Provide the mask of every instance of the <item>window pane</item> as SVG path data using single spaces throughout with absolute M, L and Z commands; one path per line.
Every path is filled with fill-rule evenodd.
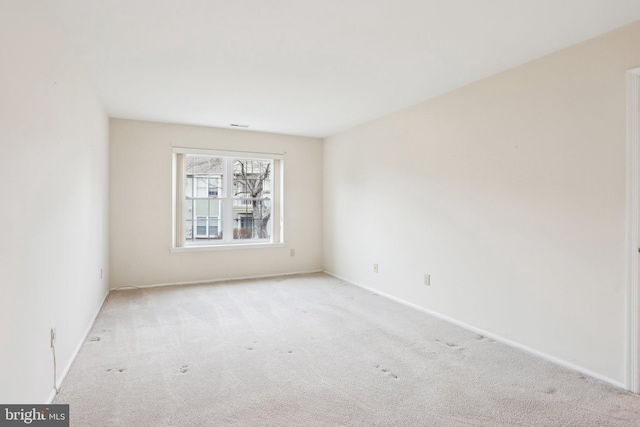
M 213 238 L 217 237 L 219 230 L 219 220 L 216 218 L 210 218 L 209 223 L 209 237 Z
M 193 176 L 188 174 L 185 180 L 185 197 L 193 197 Z
M 209 177 L 209 181 L 208 196 L 211 197 L 219 197 L 221 194 L 221 177 L 213 176 L 215 177 Z
M 209 200 L 195 200 L 196 210 L 195 214 L 199 217 L 204 217 L 209 216 Z
M 234 174 L 233 179 L 234 197 L 243 198 L 270 198 L 272 173 L 272 164 L 270 161 L 258 160 L 239 159 L 234 162 Z
M 187 200 L 183 205 L 184 211 L 183 216 L 184 214 L 185 228 L 185 240 L 193 240 L 194 236 L 193 235 L 193 222 L 194 218 L 193 213 L 193 201 Z
M 202 155 L 187 155 L 185 162 L 185 201 L 184 205 L 185 235 L 185 240 L 190 240 L 189 245 L 206 244 L 209 240 L 222 238 L 222 216 L 223 176 L 225 164 L 225 158 Z M 189 200 L 194 197 L 200 200 Z
M 207 178 L 198 177 L 195 179 L 196 183 L 196 192 L 195 197 L 208 197 L 208 187 Z
M 264 199 L 254 201 L 253 206 L 253 216 L 254 238 L 266 239 L 271 237 L 270 234 L 271 208 L 271 200 Z
M 187 220 L 193 220 L 193 209 L 194 201 L 190 200 L 186 200 L 183 206 L 184 208 L 184 219 Z
M 234 227 L 234 239 L 270 239 L 271 217 L 271 201 L 266 199 L 259 200 L 253 199 L 249 200 L 243 199 L 234 199 L 233 213 Z
M 186 171 L 185 174 L 185 195 L 188 197 L 218 197 L 221 193 L 221 187 L 224 168 L 224 159 L 215 157 L 207 156 L 187 155 L 185 166 Z
M 212 239 L 214 238 L 219 240 L 223 239 L 223 224 L 224 222 L 222 218 L 218 218 L 216 219 L 217 227 L 216 235 L 211 237 Z
M 222 200 L 217 199 L 219 200 L 209 200 L 208 202 L 209 206 L 208 211 L 208 216 L 213 217 L 220 217 L 222 212 Z
M 197 221 L 196 234 L 198 237 L 205 236 L 206 238 L 206 218 L 198 217 Z
M 185 169 L 186 167 L 186 174 L 201 175 L 208 175 L 213 174 L 222 175 L 224 162 L 222 158 L 199 155 L 187 155 Z
M 224 200 L 219 199 L 189 200 L 185 202 L 185 240 L 188 246 L 205 245 L 214 240 L 221 240 L 223 237 L 223 220 L 222 220 Z M 191 206 L 195 206 L 195 215 L 192 214 Z
M 185 223 L 185 239 L 188 240 L 192 240 L 193 238 L 193 222 L 190 220 L 186 220 Z

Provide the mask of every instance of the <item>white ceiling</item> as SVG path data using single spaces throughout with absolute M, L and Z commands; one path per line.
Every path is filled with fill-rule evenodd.
M 45 0 L 60 20 L 87 69 L 110 117 L 226 127 L 231 123 L 248 124 L 252 130 L 320 137 L 328 136 L 510 68 L 640 19 L 640 0 L 213 0 Z

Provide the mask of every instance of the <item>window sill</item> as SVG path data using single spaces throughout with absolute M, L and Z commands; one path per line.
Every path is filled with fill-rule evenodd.
M 196 246 L 174 247 L 170 248 L 170 253 L 190 252 L 205 251 L 228 250 L 256 249 L 277 248 L 285 247 L 285 243 L 249 243 L 245 244 L 228 244 L 208 245 Z

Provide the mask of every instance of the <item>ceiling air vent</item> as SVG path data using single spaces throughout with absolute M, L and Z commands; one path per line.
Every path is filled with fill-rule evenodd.
M 250 126 L 247 124 L 237 124 L 231 123 L 230 126 L 232 127 L 247 128 Z

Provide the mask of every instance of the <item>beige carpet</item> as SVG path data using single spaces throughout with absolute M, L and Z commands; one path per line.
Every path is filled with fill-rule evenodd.
M 62 386 L 54 403 L 70 403 L 72 426 L 396 426 L 640 426 L 640 397 L 522 352 L 322 274 L 317 274 L 203 285 L 112 292 Z

